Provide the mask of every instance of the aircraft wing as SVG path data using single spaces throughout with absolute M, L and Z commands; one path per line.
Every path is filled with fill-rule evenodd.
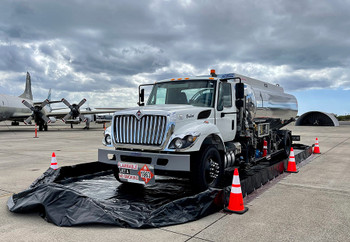
M 83 114 L 98 114 L 109 113 L 113 113 L 117 111 L 125 109 L 126 108 L 115 108 L 111 109 L 102 109 L 87 111 L 89 110 L 82 110 L 80 111 L 82 115 Z
M 61 101 L 49 101 L 48 104 L 59 103 L 63 102 Z M 33 104 L 34 106 L 39 105 L 43 104 L 41 103 L 43 102 L 34 102 Z
M 126 109 L 124 108 L 113 108 L 109 109 L 103 110 L 104 109 L 93 110 L 80 110 L 80 114 L 85 115 L 94 114 L 98 114 L 113 113 L 116 111 Z M 49 113 L 45 114 L 49 117 L 63 118 L 65 116 L 70 112 L 70 110 L 66 110 L 64 111 L 53 111 Z

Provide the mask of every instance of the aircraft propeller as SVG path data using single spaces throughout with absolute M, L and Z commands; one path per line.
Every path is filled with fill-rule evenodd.
M 45 128 L 45 124 L 48 123 L 52 122 L 51 121 L 42 111 L 43 107 L 45 107 L 48 103 L 49 105 L 49 100 L 47 99 L 40 104 L 42 105 L 34 106 L 26 101 L 27 100 L 23 100 L 22 103 L 32 111 L 32 115 L 31 115 L 23 122 L 26 124 L 30 123 L 34 118 L 35 123 L 39 125 L 39 129 Z
M 86 101 L 86 99 L 85 98 L 80 101 L 79 104 L 72 104 L 72 105 L 65 99 L 63 97 L 61 101 L 67 106 L 68 106 L 71 111 L 61 119 L 65 122 L 70 118 L 74 118 L 73 119 L 78 117 L 85 122 L 88 120 L 80 113 L 80 108 Z

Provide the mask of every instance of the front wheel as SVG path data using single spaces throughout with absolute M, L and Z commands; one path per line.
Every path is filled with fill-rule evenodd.
M 191 180 L 193 185 L 196 190 L 202 191 L 207 189 L 210 187 L 219 187 L 223 179 L 224 171 L 224 166 L 219 152 L 217 148 L 213 146 L 208 146 L 202 150 L 196 155 L 192 161 L 191 168 L 192 175 Z

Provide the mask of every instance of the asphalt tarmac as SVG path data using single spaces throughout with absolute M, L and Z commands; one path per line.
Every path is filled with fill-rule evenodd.
M 38 132 L 38 138 L 34 138 L 34 126 L 9 126 L 10 122 L 0 122 L 0 241 L 161 241 L 320 241 L 350 241 L 350 125 L 341 125 L 337 127 L 297 127 L 292 125 L 286 126 L 297 135 L 301 135 L 300 143 L 308 145 L 314 144 L 316 136 L 319 140 L 321 154 L 313 155 L 300 164 L 299 173 L 284 175 L 268 183 L 245 199 L 245 204 L 250 210 L 242 215 L 229 215 L 219 212 L 196 221 L 180 225 L 164 227 L 157 229 L 127 229 L 110 226 L 94 225 L 74 227 L 59 227 L 47 222 L 36 213 L 22 214 L 9 213 L 6 203 L 10 196 L 25 189 L 50 166 L 52 152 L 55 152 L 59 166 L 66 166 L 95 161 L 97 160 L 97 149 L 102 147 L 103 128 L 101 124 L 92 124 L 90 130 L 83 130 L 83 125 L 78 125 L 71 129 L 69 125 L 64 125 L 60 123 L 51 125 L 48 132 Z

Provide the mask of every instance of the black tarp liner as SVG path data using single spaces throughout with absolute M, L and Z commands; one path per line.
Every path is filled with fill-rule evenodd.
M 78 165 L 62 167 L 57 170 L 49 169 L 41 176 L 26 190 L 11 197 L 8 202 L 8 207 L 10 211 L 19 213 L 38 212 L 49 222 L 59 226 L 73 226 L 87 224 L 106 224 L 124 227 L 143 228 L 167 226 L 196 220 L 220 210 L 227 204 L 232 177 L 232 173 L 227 179 L 227 186 L 224 190 L 216 189 L 210 189 L 198 194 L 191 190 L 186 179 L 163 177 L 157 177 L 156 185 L 144 186 L 133 184 L 120 184 L 114 177 L 109 165 L 97 162 L 92 162 Z M 281 161 L 272 160 L 253 167 L 249 174 L 240 171 L 242 191 L 243 195 L 249 194 L 270 180 L 282 173 L 287 164 L 288 159 Z M 299 146 L 304 151 L 295 155 L 297 163 L 307 158 L 311 153 L 311 147 Z

